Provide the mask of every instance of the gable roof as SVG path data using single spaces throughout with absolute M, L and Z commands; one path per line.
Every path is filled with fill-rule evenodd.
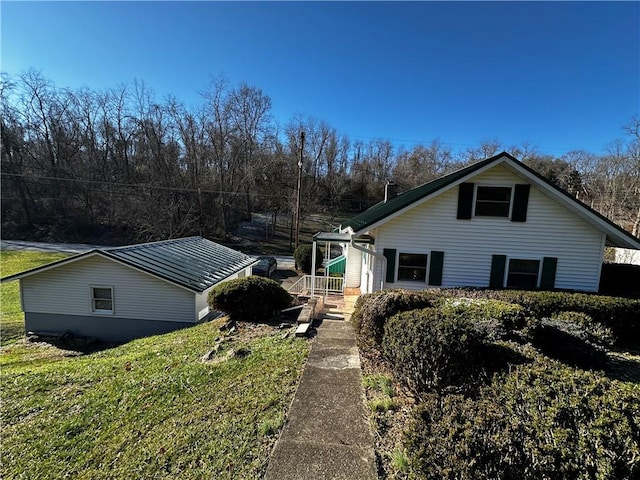
M 128 246 L 96 249 L 10 276 L 3 278 L 1 282 L 22 278 L 94 255 L 105 257 L 195 292 L 201 292 L 258 261 L 254 258 L 232 249 L 200 237 L 188 237 L 179 239 Z
M 343 224 L 341 228 L 345 229 L 349 227 L 355 232 L 361 231 L 372 225 L 426 197 L 432 195 L 445 187 L 463 179 L 491 163 L 496 159 L 503 155 L 509 155 L 504 153 L 476 163 L 402 193 L 391 199 L 379 203 L 366 210 Z
M 462 183 L 470 179 L 475 175 L 502 162 L 516 174 L 529 180 L 558 201 L 593 225 L 607 235 L 607 245 L 626 248 L 640 249 L 640 240 L 595 210 L 575 198 L 564 190 L 552 184 L 541 175 L 506 152 L 498 154 L 400 194 L 386 202 L 381 202 L 342 224 L 341 229 L 351 228 L 355 233 L 364 232 L 386 221 L 408 209 L 418 203 L 441 193 L 448 187 Z

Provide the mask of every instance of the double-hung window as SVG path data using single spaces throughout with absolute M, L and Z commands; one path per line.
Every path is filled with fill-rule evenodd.
M 540 260 L 510 259 L 509 262 L 506 287 L 511 288 L 517 288 L 530 289 L 538 287 L 538 280 L 540 268 Z
M 114 314 L 114 304 L 113 287 L 109 286 L 91 286 L 91 302 L 92 312 L 100 314 Z
M 508 218 L 510 214 L 512 191 L 512 187 L 482 186 L 478 186 L 476 190 L 475 215 L 476 216 L 504 217 Z
M 397 277 L 398 281 L 405 281 L 426 282 L 427 262 L 427 254 L 420 254 L 400 253 L 398 260 L 398 270 Z

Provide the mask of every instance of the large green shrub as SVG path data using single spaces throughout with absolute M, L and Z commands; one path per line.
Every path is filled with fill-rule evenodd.
M 409 456 L 410 478 L 433 479 L 516 479 L 523 480 L 556 479 L 640 479 L 640 386 L 636 384 L 621 384 L 589 372 L 571 369 L 552 362 L 519 366 L 509 374 L 498 376 L 492 385 L 484 387 L 476 400 L 457 395 L 429 395 L 415 412 L 412 424 L 407 433 L 406 447 Z
M 418 292 L 403 290 L 384 290 L 360 296 L 356 302 L 353 314 L 351 319 L 357 336 L 359 347 L 364 348 L 379 347 L 382 341 L 386 321 L 394 315 L 400 312 L 423 308 L 433 305 L 432 301 L 433 295 L 428 292 Z
M 484 289 L 470 289 L 447 289 L 442 291 L 442 295 L 450 297 L 482 298 L 499 300 L 520 305 L 526 310 L 527 314 L 538 319 L 551 317 L 557 313 L 569 311 L 584 313 L 593 319 L 595 323 L 602 325 L 611 330 L 616 342 L 622 345 L 637 344 L 640 338 L 640 300 L 621 297 L 615 297 L 593 294 L 553 291 L 496 290 Z
M 618 297 L 611 297 L 591 294 L 558 292 L 511 292 L 505 291 L 504 295 L 516 297 L 513 301 L 520 304 L 530 311 L 532 315 L 538 318 L 550 317 L 560 312 L 571 311 L 584 313 L 592 318 L 594 322 L 604 325 L 612 331 L 618 343 L 624 344 L 640 338 L 640 301 Z
M 384 327 L 384 335 L 382 343 L 382 350 L 397 378 L 401 382 L 417 395 L 430 391 L 439 391 L 450 386 L 462 386 L 470 380 L 478 365 L 484 336 L 470 318 L 431 307 L 420 310 L 413 310 L 400 313 L 392 317 Z
M 592 369 L 601 369 L 607 361 L 606 349 L 594 341 L 594 337 L 582 326 L 575 322 L 574 318 L 581 314 L 575 315 L 575 311 L 573 315 L 560 314 L 550 319 L 543 319 L 536 322 L 532 334 L 532 343 L 546 355 L 550 357 L 576 367 Z
M 311 245 L 299 245 L 294 252 L 294 259 L 296 264 L 300 270 L 307 274 L 311 273 L 313 246 Z M 324 259 L 322 252 L 317 246 L 316 248 L 316 264 L 315 266 L 316 270 L 321 266 Z
M 227 313 L 232 320 L 257 321 L 268 321 L 273 317 L 273 313 L 290 305 L 292 298 L 276 281 L 263 277 L 251 276 L 246 278 L 230 280 L 216 286 L 209 292 L 208 301 L 211 308 Z
M 483 329 L 492 340 L 497 340 L 508 336 L 515 330 L 523 328 L 526 322 L 526 310 L 521 306 L 516 304 L 494 299 L 470 298 L 463 297 L 459 298 L 447 298 L 439 305 L 443 312 L 464 316 L 470 319 L 475 323 L 477 327 Z

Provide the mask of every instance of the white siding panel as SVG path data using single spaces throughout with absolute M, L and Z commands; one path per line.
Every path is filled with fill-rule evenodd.
M 345 286 L 351 288 L 359 287 L 361 283 L 361 275 L 362 261 L 361 257 L 362 253 L 354 248 L 350 245 L 347 245 L 345 251 L 347 259 L 345 278 Z
M 470 220 L 456 220 L 458 188 L 453 188 L 380 226 L 376 241 L 376 249 L 395 248 L 400 253 L 429 253 L 433 250 L 445 251 L 442 287 L 464 286 L 488 286 L 492 254 L 501 254 L 516 258 L 541 259 L 545 256 L 558 257 L 556 287 L 592 291 L 597 290 L 602 259 L 602 233 L 575 215 L 532 185 L 526 223 L 512 222 L 506 218 L 475 217 Z M 524 181 L 503 167 L 499 166 L 473 178 L 473 183 L 491 185 L 513 185 Z M 398 282 L 392 286 L 419 289 L 426 286 L 410 282 Z M 373 285 L 379 285 L 378 277 Z
M 196 321 L 195 293 L 191 292 L 118 263 L 96 255 L 25 278 L 21 282 L 24 312 L 76 315 L 94 315 L 108 318 L 110 316 L 91 313 L 90 285 L 114 286 L 114 316 L 121 318 L 132 318 L 165 321 L 192 322 Z

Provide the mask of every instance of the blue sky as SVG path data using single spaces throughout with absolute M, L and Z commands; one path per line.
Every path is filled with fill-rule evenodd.
M 213 77 L 225 75 L 234 86 L 242 82 L 261 88 L 272 100 L 274 118 L 283 125 L 298 113 L 324 120 L 355 141 L 382 137 L 407 146 L 438 139 L 459 151 L 486 139 L 497 139 L 507 146 L 528 141 L 542 152 L 558 155 L 578 148 L 601 154 L 609 142 L 622 136 L 621 126 L 640 113 L 640 2 L 317 2 L 250 3 L 245 2 L 1 2 L 1 70 L 14 76 L 33 66 L 60 87 L 103 89 L 138 79 L 147 83 L 160 99 L 170 93 L 191 106 L 200 102 L 199 93 Z

